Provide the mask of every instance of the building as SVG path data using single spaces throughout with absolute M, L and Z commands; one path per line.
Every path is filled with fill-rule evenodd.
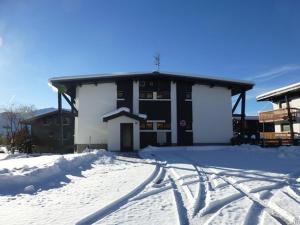
M 273 110 L 262 112 L 259 113 L 259 121 L 263 124 L 269 122 L 275 122 L 275 132 L 261 132 L 261 137 L 266 141 L 264 142 L 283 144 L 297 144 L 298 142 L 300 131 L 300 82 L 287 86 L 265 93 L 261 95 L 257 96 L 257 101 L 268 101 L 272 102 L 273 106 Z
M 245 119 L 244 132 L 246 136 L 249 140 L 254 135 L 256 140 L 259 140 L 260 138 L 260 132 L 264 132 L 262 131 L 269 132 L 274 132 L 274 123 L 265 123 L 263 124 L 259 122 L 259 116 L 246 116 Z M 233 132 L 237 135 L 241 133 L 242 126 L 241 125 L 241 118 L 239 117 L 233 117 Z
M 241 101 L 241 119 L 245 118 L 245 101 L 246 91 L 253 87 L 253 83 L 237 80 L 232 80 L 213 77 L 161 72 L 156 71 L 145 73 L 126 73 L 56 77 L 49 80 L 50 84 L 58 89 L 58 106 L 61 107 L 62 96 L 69 103 L 75 116 L 75 144 L 78 151 L 80 151 L 88 146 L 92 148 L 105 148 L 109 150 L 137 150 L 150 145 L 187 145 L 210 144 L 220 144 L 229 143 L 233 135 L 232 124 L 232 115 Z M 232 110 L 232 99 L 236 95 L 240 95 Z
M 54 108 L 47 108 L 45 109 L 37 110 L 29 117 L 24 120 L 23 123 L 27 124 L 29 127 L 31 139 L 32 149 L 34 152 L 45 153 L 69 153 L 74 152 L 74 117 L 70 110 L 62 110 L 63 137 L 62 139 L 63 143 L 63 147 L 60 146 L 59 130 L 60 128 L 58 110 Z

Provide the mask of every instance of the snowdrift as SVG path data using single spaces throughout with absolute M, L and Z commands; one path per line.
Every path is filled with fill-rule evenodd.
M 102 164 L 111 163 L 114 158 L 113 153 L 102 150 L 92 150 L 94 151 L 77 154 L 61 155 L 51 155 L 28 158 L 20 158 L 0 161 L 0 195 L 7 194 L 16 194 L 22 192 L 29 193 L 33 193 L 39 190 L 57 187 L 69 182 L 68 175 L 81 176 L 81 171 L 86 170 L 92 167 L 92 163 Z

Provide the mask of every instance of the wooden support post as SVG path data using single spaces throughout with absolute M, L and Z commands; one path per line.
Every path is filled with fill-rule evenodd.
M 71 101 L 63 92 L 62 95 L 69 105 L 70 105 L 73 115 L 78 116 L 78 111 L 75 107 L 75 101 L 72 97 Z
M 242 93 L 241 93 L 235 103 L 232 110 L 232 113 L 234 113 L 242 97 Z
M 245 135 L 245 111 L 246 97 L 246 93 L 244 90 L 241 94 L 242 98 L 241 96 L 242 100 L 241 105 L 241 132 L 242 140 L 244 143 Z
M 62 95 L 59 91 L 58 93 L 58 114 L 59 130 L 59 147 L 62 154 L 63 151 L 63 125 L 62 108 Z
M 293 122 L 292 113 L 291 115 L 289 100 L 288 95 L 285 95 L 286 106 L 288 111 L 288 119 L 290 130 L 291 138 L 293 145 L 294 143 L 294 133 L 293 126 Z

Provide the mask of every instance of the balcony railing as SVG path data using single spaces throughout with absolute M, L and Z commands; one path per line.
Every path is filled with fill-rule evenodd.
M 272 122 L 287 121 L 288 119 L 288 109 L 286 108 L 281 108 L 283 109 L 278 109 L 270 111 L 262 112 L 259 113 L 259 121 L 262 122 Z M 296 108 L 290 108 L 291 116 L 293 121 L 294 121 L 298 118 L 300 118 L 300 109 Z
M 265 146 L 273 146 L 288 145 L 292 145 L 296 143 L 300 144 L 300 133 L 294 133 L 294 140 L 293 138 L 292 140 L 291 133 L 287 132 L 261 132 L 260 134 L 261 144 Z

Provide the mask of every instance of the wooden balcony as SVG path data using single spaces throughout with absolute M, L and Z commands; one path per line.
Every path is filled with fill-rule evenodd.
M 291 134 L 288 132 L 260 132 L 260 138 L 263 139 L 291 139 Z
M 263 123 L 268 122 L 273 122 L 288 121 L 288 109 L 286 108 L 280 108 L 282 109 L 271 110 L 273 111 L 260 112 L 259 115 L 259 122 Z M 291 116 L 293 121 L 294 121 L 298 118 L 300 118 L 300 109 L 296 108 L 290 108 Z
M 276 146 L 287 145 L 291 145 L 295 144 L 295 140 L 294 142 L 292 138 L 290 132 L 260 132 L 260 138 L 264 146 Z M 294 133 L 294 139 L 295 137 L 298 144 L 300 140 L 300 133 L 296 133 L 298 132 Z

